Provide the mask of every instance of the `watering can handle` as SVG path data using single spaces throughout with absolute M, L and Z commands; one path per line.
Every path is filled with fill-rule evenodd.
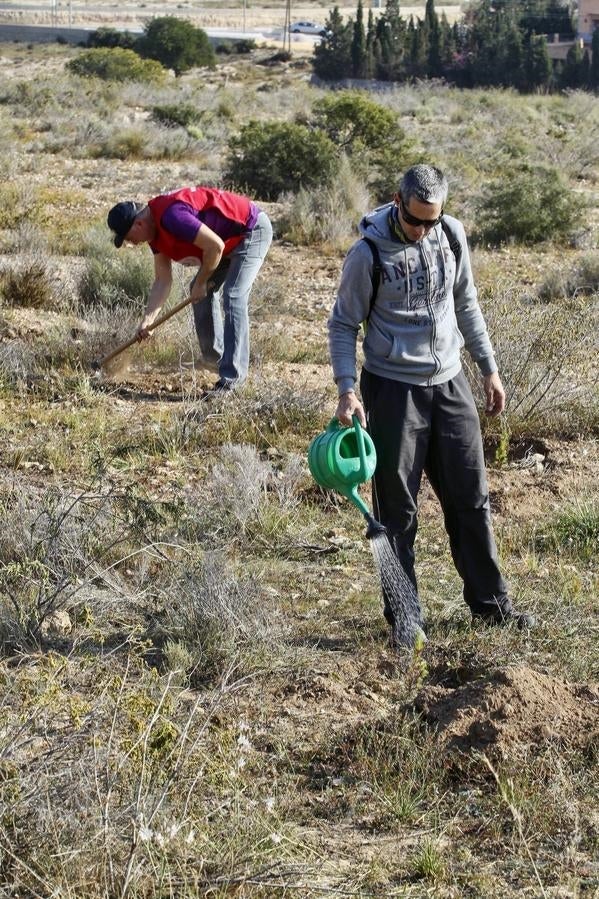
M 364 480 L 367 480 L 366 457 L 366 453 L 363 430 L 357 415 L 353 414 L 352 420 L 356 437 L 358 453 L 360 458 L 361 474 Z

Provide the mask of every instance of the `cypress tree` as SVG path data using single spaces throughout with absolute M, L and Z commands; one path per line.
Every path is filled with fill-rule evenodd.
M 366 39 L 363 21 L 363 7 L 362 0 L 359 0 L 357 8 L 356 17 L 353 27 L 353 33 L 351 49 L 352 71 L 353 77 L 358 78 L 362 78 L 366 77 Z
M 439 19 L 435 9 L 434 0 L 427 0 L 426 5 L 424 23 L 427 47 L 428 67 L 428 73 L 430 77 L 438 77 L 442 72 L 442 64 L 441 33 Z
M 547 88 L 550 86 L 553 74 L 552 63 L 548 53 L 546 39 L 544 35 L 536 35 L 533 31 L 530 35 L 525 47 L 525 85 L 528 90 L 535 90 L 541 88 Z
M 589 85 L 592 90 L 597 91 L 599 90 L 599 27 L 596 27 L 592 35 L 591 52 L 592 56 L 589 74 Z
M 409 29 L 409 69 L 412 77 L 423 77 L 428 74 L 427 67 L 427 61 L 428 51 L 426 29 L 424 25 L 419 21 L 415 23 L 411 17 Z
M 575 41 L 568 51 L 562 73 L 561 82 L 560 87 L 565 88 L 577 89 L 583 85 L 583 53 L 579 42 Z
M 368 12 L 367 28 L 366 33 L 366 58 L 365 63 L 366 73 L 365 77 L 370 78 L 374 76 L 376 67 L 375 60 L 375 37 L 376 35 L 374 17 L 372 9 L 371 7 Z

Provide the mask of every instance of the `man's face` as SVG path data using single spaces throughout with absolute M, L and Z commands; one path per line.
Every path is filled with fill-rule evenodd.
M 400 194 L 396 193 L 394 197 L 394 201 L 398 208 L 399 219 L 403 232 L 411 242 L 420 242 L 439 221 L 443 211 L 443 205 L 439 203 L 428 203 L 412 198 L 405 205 Z
M 146 242 L 151 241 L 155 235 L 155 227 L 151 215 L 146 215 L 144 209 L 135 219 L 131 227 L 125 236 L 124 240 L 129 243 L 135 245 Z

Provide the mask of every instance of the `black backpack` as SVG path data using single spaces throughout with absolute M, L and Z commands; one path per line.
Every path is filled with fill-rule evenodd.
M 368 315 L 365 321 L 365 324 L 369 319 L 376 300 L 382 275 L 382 265 L 378 248 L 373 240 L 367 237 L 361 238 L 367 243 L 371 250 L 373 257 L 372 282 L 372 293 Z M 450 248 L 456 260 L 456 264 L 459 265 L 462 250 L 460 242 L 456 235 L 451 229 L 445 218 L 443 216 L 440 223 L 443 230 L 448 239 Z

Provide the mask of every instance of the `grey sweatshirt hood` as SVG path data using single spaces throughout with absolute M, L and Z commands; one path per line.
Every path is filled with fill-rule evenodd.
M 334 375 L 340 394 L 352 388 L 356 380 L 356 341 L 361 322 L 368 321 L 363 347 L 365 368 L 374 374 L 419 385 L 443 383 L 456 375 L 461 367 L 460 351 L 464 344 L 485 375 L 496 370 L 492 348 L 478 303 L 464 230 L 460 222 L 448 216 L 419 242 L 402 242 L 391 229 L 388 219 L 394 204 L 387 204 L 364 216 L 359 226 L 360 234 L 374 242 L 379 252 L 382 269 L 374 304 L 371 309 L 374 261 L 371 248 L 365 240 L 358 240 L 350 249 L 344 263 L 337 298 L 329 320 L 329 346 Z

